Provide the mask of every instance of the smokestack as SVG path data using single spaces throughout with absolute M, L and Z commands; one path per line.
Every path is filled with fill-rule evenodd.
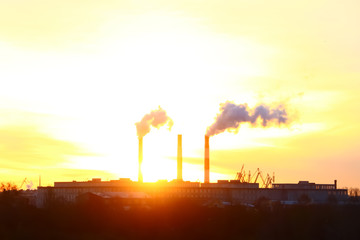
M 209 169 L 209 136 L 205 136 L 205 157 L 204 161 L 205 159 L 204 166 L 204 183 L 208 183 L 210 182 Z
M 143 138 L 141 137 L 139 137 L 139 161 L 138 178 L 138 182 L 143 182 L 142 168 L 143 154 Z
M 178 144 L 177 161 L 177 180 L 181 181 L 183 180 L 182 175 L 182 135 L 179 134 L 178 137 Z

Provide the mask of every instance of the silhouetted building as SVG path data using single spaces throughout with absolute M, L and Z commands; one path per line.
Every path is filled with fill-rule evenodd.
M 169 199 L 180 198 L 195 199 L 205 204 L 216 201 L 226 204 L 236 205 L 243 204 L 252 204 L 260 199 L 267 199 L 273 201 L 278 201 L 285 204 L 296 203 L 302 198 L 306 196 L 310 203 L 326 203 L 333 199 L 340 203 L 348 198 L 347 189 L 337 189 L 335 184 L 318 184 L 301 181 L 297 184 L 279 183 L 272 184 L 272 188 L 259 188 L 259 183 L 240 183 L 240 181 L 229 180 L 219 180 L 218 183 L 207 183 L 180 181 L 176 180 L 172 181 L 161 181 L 154 183 L 150 183 L 134 182 L 129 179 L 123 179 L 107 181 L 101 181 L 101 179 L 91 179 L 93 180 L 82 182 L 55 182 L 53 187 L 38 187 L 38 192 L 36 202 L 37 207 L 43 207 L 52 201 L 56 201 L 64 203 L 75 203 L 79 196 L 87 193 L 91 193 L 102 198 L 135 199 L 152 199 L 153 202 Z

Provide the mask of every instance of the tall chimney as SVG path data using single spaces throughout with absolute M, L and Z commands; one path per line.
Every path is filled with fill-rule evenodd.
M 183 180 L 182 175 L 182 135 L 179 134 L 178 137 L 178 143 L 177 160 L 177 180 L 181 181 Z
M 209 136 L 205 136 L 205 157 L 204 161 L 205 159 L 204 166 L 204 183 L 208 183 L 210 182 L 209 169 Z
M 142 168 L 143 154 L 143 138 L 141 137 L 139 137 L 139 161 L 138 178 L 138 182 L 143 182 Z

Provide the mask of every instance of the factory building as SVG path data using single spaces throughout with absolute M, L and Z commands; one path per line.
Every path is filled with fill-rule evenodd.
M 305 196 L 309 199 L 310 203 L 326 203 L 333 199 L 339 202 L 345 201 L 348 197 L 346 189 L 336 189 L 336 180 L 334 184 L 318 184 L 301 181 L 297 184 L 273 184 L 272 188 L 259 188 L 259 184 L 255 183 L 241 183 L 235 180 L 221 180 L 216 183 L 205 183 L 180 181 L 176 180 L 168 182 L 162 181 L 154 183 L 134 182 L 129 179 L 123 179 L 107 181 L 101 181 L 101 179 L 91 179 L 93 180 L 82 182 L 55 182 L 53 187 L 39 187 L 36 202 L 37 207 L 45 207 L 50 201 L 54 200 L 66 203 L 75 203 L 82 195 L 90 193 L 105 198 L 114 198 L 138 202 L 150 200 L 154 202 L 160 202 L 169 199 L 191 199 L 202 202 L 204 205 L 218 202 L 230 205 L 253 204 L 260 199 L 267 199 L 273 201 L 278 201 L 284 204 L 297 203 L 301 197 Z
M 205 205 L 210 204 L 215 202 L 233 205 L 248 204 L 252 204 L 261 199 L 267 199 L 271 201 L 276 201 L 286 204 L 298 203 L 300 199 L 307 199 L 309 203 L 326 203 L 330 201 L 336 201 L 340 202 L 344 201 L 348 198 L 347 189 L 337 189 L 337 183 L 335 179 L 334 184 L 317 184 L 306 181 L 301 181 L 297 184 L 283 183 L 272 183 L 271 188 L 260 188 L 258 183 L 254 183 L 237 180 L 220 180 L 216 183 L 210 183 L 210 162 L 209 137 L 205 135 L 204 158 L 204 183 L 196 182 L 183 181 L 182 176 L 182 136 L 178 135 L 177 179 L 172 181 L 161 181 L 154 183 L 147 183 L 143 181 L 141 166 L 143 161 L 143 139 L 139 137 L 139 168 L 138 181 L 134 182 L 126 178 L 120 178 L 119 180 L 103 181 L 99 178 L 95 178 L 89 181 L 80 182 L 76 181 L 70 182 L 55 182 L 53 187 L 38 187 L 38 191 L 36 201 L 36 206 L 40 207 L 44 207 L 53 201 L 65 203 L 74 203 L 81 199 L 92 197 L 101 198 L 123 200 L 123 202 L 133 203 L 146 202 L 150 200 L 153 202 L 160 202 L 169 199 L 191 199 L 199 201 Z

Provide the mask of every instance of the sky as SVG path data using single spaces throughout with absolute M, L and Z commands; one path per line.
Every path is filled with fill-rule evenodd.
M 174 123 L 170 132 L 167 127 L 153 128 L 144 138 L 144 152 L 143 169 L 144 181 L 170 180 L 176 178 L 177 134 L 183 134 L 183 180 L 203 181 L 204 136 L 208 127 L 213 124 L 222 103 L 247 104 L 250 109 L 260 104 L 285 106 L 290 120 L 287 125 L 274 125 L 264 128 L 245 123 L 235 130 L 210 137 L 210 178 L 213 183 L 220 179 L 234 179 L 236 174 L 242 167 L 253 172 L 258 168 L 264 173 L 275 174 L 276 182 L 296 182 L 303 180 L 319 183 L 331 183 L 337 178 L 339 187 L 360 187 L 360 93 L 360 27 L 359 2 L 355 0 L 282 1 L 234 0 L 225 1 L 178 0 L 170 1 L 154 0 L 122 1 L 69 0 L 57 1 L 35 0 L 0 1 L 0 181 L 21 185 L 25 178 L 28 185 L 38 187 L 40 175 L 42 185 L 51 185 L 56 181 L 84 181 L 98 176 L 104 180 L 123 178 L 137 180 L 138 162 L 138 141 L 135 124 L 154 109 L 163 108 Z

